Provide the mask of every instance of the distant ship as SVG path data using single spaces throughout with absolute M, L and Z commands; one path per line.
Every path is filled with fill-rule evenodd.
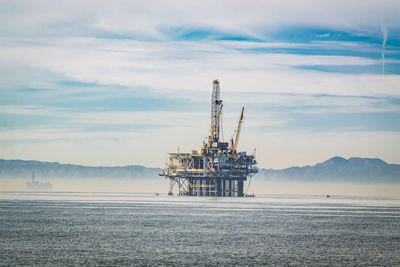
M 32 176 L 32 180 L 26 183 L 28 189 L 33 190 L 51 190 L 52 188 L 52 184 L 50 182 L 42 183 L 38 181 L 35 180 L 35 175 L 33 171 Z

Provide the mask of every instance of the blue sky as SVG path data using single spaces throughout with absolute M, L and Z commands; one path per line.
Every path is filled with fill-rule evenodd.
M 342 156 L 379 157 L 391 163 L 400 163 L 400 3 L 396 1 L 292 1 L 200 1 L 100 1 L 94 6 L 92 1 L 34 1 L 0 1 L 0 158 L 41 160 L 90 165 L 119 165 L 140 164 L 153 167 L 163 167 L 168 152 L 197 150 L 208 133 L 212 80 L 219 77 L 224 103 L 224 139 L 229 140 L 236 125 L 241 107 L 245 106 L 246 110 L 240 149 L 252 151 L 256 148 L 260 167 L 273 168 L 313 164 L 337 155 Z

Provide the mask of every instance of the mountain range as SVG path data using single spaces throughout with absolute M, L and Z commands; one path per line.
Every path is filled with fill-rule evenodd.
M 364 158 L 354 157 L 347 159 L 340 157 L 334 157 L 330 159 L 312 166 L 296 167 L 292 167 L 280 170 L 266 169 L 260 169 L 259 174 L 263 179 L 279 181 L 286 181 L 329 182 L 346 182 L 391 183 L 400 183 L 400 165 L 396 164 L 390 164 L 378 158 Z
M 293 181 L 316 182 L 346 182 L 391 183 L 400 183 L 400 165 L 396 164 L 389 164 L 382 160 L 377 158 L 362 158 L 354 157 L 347 159 L 340 157 L 334 157 L 330 159 L 312 166 L 294 167 L 278 170 L 261 168 L 255 178 L 267 181 Z M 6 160 L 0 159 L 0 178 L 29 178 L 33 171 L 39 179 L 78 178 L 99 178 L 122 179 L 161 179 L 158 175 L 162 170 L 159 168 L 150 168 L 139 165 L 135 165 L 111 167 L 93 167 L 52 162 L 29 161 L 23 160 Z
M 158 174 L 162 170 L 158 168 L 150 168 L 139 165 L 120 166 L 112 167 L 95 167 L 67 164 L 61 164 L 57 162 L 26 161 L 24 160 L 6 160 L 0 159 L 0 178 L 31 178 L 33 171 L 38 179 L 44 178 L 47 179 L 70 178 L 108 178 L 129 179 L 152 178 L 156 179 L 159 178 Z

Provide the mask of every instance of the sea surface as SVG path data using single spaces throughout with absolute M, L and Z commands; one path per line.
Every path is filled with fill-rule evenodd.
M 56 193 L 0 192 L 0 266 L 65 266 L 90 265 L 111 266 L 132 265 L 149 266 L 168 265 L 191 266 L 206 265 L 233 266 L 378 266 L 400 266 L 400 198 L 392 197 L 314 196 L 274 195 L 258 195 L 254 198 L 220 198 L 172 197 L 165 195 L 118 193 Z

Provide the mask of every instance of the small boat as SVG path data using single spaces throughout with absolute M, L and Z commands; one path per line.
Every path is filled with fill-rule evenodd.
M 31 181 L 26 183 L 27 186 L 29 190 L 33 190 L 37 191 L 44 190 L 51 190 L 52 188 L 52 184 L 49 182 L 43 183 L 36 180 L 35 181 L 35 176 L 34 171 L 32 174 Z

